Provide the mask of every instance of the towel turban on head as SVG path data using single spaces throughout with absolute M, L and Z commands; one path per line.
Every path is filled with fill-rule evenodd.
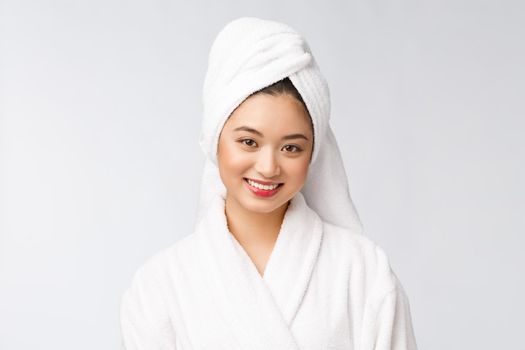
M 314 148 L 306 182 L 300 191 L 309 206 L 326 222 L 347 228 L 356 233 L 362 233 L 362 226 L 350 196 L 346 174 L 337 143 L 329 123 L 330 115 L 330 97 L 328 85 L 317 64 L 306 41 L 297 31 L 285 24 L 253 17 L 241 17 L 230 22 L 219 32 L 211 47 L 203 90 L 203 120 L 199 143 L 206 157 L 202 179 L 199 212 L 201 216 L 214 195 L 221 195 L 225 198 L 226 190 L 220 178 L 218 167 L 217 152 L 219 137 L 223 126 L 230 115 L 248 96 L 257 91 L 287 77 L 291 80 L 305 102 L 312 120 L 314 131 Z

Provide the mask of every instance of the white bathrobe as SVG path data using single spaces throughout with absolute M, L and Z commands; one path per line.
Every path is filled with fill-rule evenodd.
M 137 271 L 130 288 L 123 294 L 121 306 L 121 323 L 123 342 L 126 350 L 192 349 L 197 350 L 325 350 L 334 349 L 357 350 L 415 350 L 416 346 L 407 297 L 400 283 L 390 267 L 384 251 L 365 236 L 356 210 L 350 197 L 347 176 L 336 139 L 330 125 L 330 96 L 327 81 L 323 76 L 305 39 L 294 29 L 283 23 L 251 17 L 234 19 L 222 29 L 212 45 L 203 92 L 204 109 L 201 136 L 199 142 L 206 157 L 201 186 L 201 197 L 195 231 L 152 257 Z M 262 277 L 242 247 L 228 229 L 224 208 L 226 189 L 220 179 L 216 154 L 219 135 L 230 113 L 249 95 L 285 77 L 289 78 L 304 100 L 313 124 L 314 148 L 305 186 L 291 200 L 274 247 Z
M 307 204 L 301 191 L 293 198 L 285 215 L 277 240 L 262 277 L 242 247 L 228 230 L 224 209 L 224 197 L 215 196 L 201 218 L 194 232 L 153 256 L 136 272 L 131 286 L 123 296 L 120 312 L 123 348 L 127 350 L 198 350 L 336 350 L 417 350 L 412 324 L 409 305 L 405 291 L 391 268 L 384 251 L 365 235 L 352 233 L 348 229 L 325 222 Z

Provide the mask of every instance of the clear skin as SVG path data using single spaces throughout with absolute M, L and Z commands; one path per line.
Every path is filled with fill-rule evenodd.
M 313 146 L 313 132 L 307 112 L 302 104 L 291 95 L 283 94 L 275 96 L 259 93 L 248 98 L 239 105 L 226 122 L 219 138 L 217 157 L 221 179 L 226 188 L 225 211 L 229 230 L 253 261 L 259 273 L 263 276 L 266 263 L 272 251 L 290 200 L 299 192 L 306 182 Z M 276 194 L 270 197 L 258 197 L 248 189 L 244 178 L 280 183 L 285 183 Z M 244 125 L 260 132 L 262 136 L 254 132 L 243 130 L 234 130 Z M 282 137 L 293 134 L 301 134 L 306 138 L 294 137 L 287 140 Z

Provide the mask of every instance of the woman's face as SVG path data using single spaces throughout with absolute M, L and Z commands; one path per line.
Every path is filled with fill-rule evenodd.
M 227 190 L 227 197 L 241 207 L 249 211 L 261 213 L 269 213 L 285 205 L 303 186 L 306 180 L 313 147 L 313 132 L 307 112 L 302 104 L 292 96 L 285 94 L 275 96 L 259 93 L 249 97 L 237 107 L 226 122 L 220 135 L 217 155 L 221 179 Z M 247 179 L 281 185 L 274 191 L 250 185 Z

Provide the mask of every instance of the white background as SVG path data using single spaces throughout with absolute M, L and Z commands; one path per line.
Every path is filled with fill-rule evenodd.
M 76 1 L 0 0 L 0 350 L 54 349 L 119 349 L 121 343 L 118 314 L 121 294 L 130 283 L 132 274 L 149 256 L 192 232 L 204 159 L 198 144 L 201 116 L 201 92 L 210 44 L 226 22 L 245 14 L 285 22 L 305 35 L 330 86 L 332 97 L 332 124 L 346 165 L 351 193 L 368 236 L 385 249 L 408 294 L 418 346 L 425 350 L 525 349 L 523 337 L 524 317 L 525 150 L 525 7 L 522 2 L 488 1 L 333 1 L 287 2 L 266 0 L 254 5 L 239 1 Z

